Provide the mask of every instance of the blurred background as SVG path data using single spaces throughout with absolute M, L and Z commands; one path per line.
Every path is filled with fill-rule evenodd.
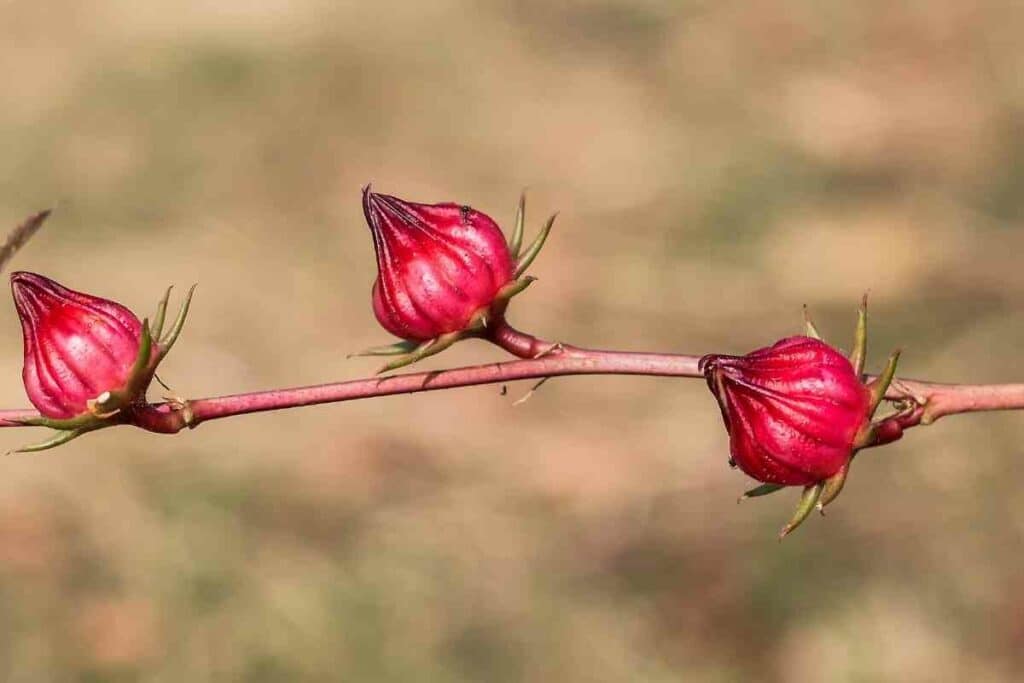
M 55 215 L 13 263 L 149 314 L 166 284 L 200 284 L 190 324 L 160 373 L 179 395 L 194 397 L 359 377 L 378 365 L 346 353 L 390 340 L 371 317 L 368 292 L 376 270 L 358 199 L 363 184 L 413 200 L 471 203 L 508 227 L 520 189 L 529 188 L 528 235 L 558 209 L 557 228 L 532 272 L 541 279 L 510 308 L 511 322 L 538 335 L 585 345 L 697 353 L 743 352 L 798 331 L 805 302 L 833 343 L 848 348 L 859 294 L 872 290 L 872 369 L 897 345 L 904 347 L 904 375 L 948 381 L 1024 380 L 1018 345 L 1024 334 L 1024 48 L 1024 6 L 1008 2 L 678 2 L 647 0 L 364 2 L 321 0 L 62 1 L 0 1 L 0 227 L 52 205 Z M 606 377 L 555 379 L 523 406 L 511 405 L 529 386 L 473 388 L 224 420 L 175 437 L 111 429 L 45 454 L 4 458 L 0 489 L 0 679 L 28 681 L 588 681 L 1019 680 L 1024 674 L 1024 499 L 1018 478 L 1024 419 L 1011 413 L 952 418 L 860 459 L 845 493 L 826 519 L 813 519 L 782 545 L 774 537 L 795 503 L 794 491 L 736 506 L 749 480 L 726 466 L 727 445 L 717 408 L 700 381 Z M 21 339 L 12 304 L 0 306 L 0 406 L 22 407 Z M 428 361 L 434 368 L 500 359 L 497 350 L 473 341 Z M 40 437 L 34 430 L 2 430 L 3 450 Z

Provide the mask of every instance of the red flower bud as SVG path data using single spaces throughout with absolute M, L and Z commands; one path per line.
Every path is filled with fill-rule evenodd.
M 730 439 L 731 461 L 750 476 L 762 482 L 781 485 L 813 485 L 832 477 L 848 464 L 857 447 L 856 438 L 868 424 L 872 409 L 870 391 L 862 383 L 850 361 L 829 345 L 810 337 L 798 336 L 784 339 L 769 347 L 756 350 L 744 356 L 708 355 L 701 359 L 700 365 L 719 404 Z
M 378 266 L 378 277 L 373 286 L 373 307 L 377 319 L 386 330 L 405 340 L 424 341 L 466 329 L 476 316 L 491 306 L 499 292 L 515 278 L 515 265 L 505 238 L 497 224 L 487 214 L 454 203 L 420 204 L 373 192 L 368 187 L 363 190 L 363 210 L 373 237 Z
M 50 418 L 65 419 L 84 414 L 89 410 L 88 403 L 105 392 L 120 390 L 129 382 L 139 352 L 142 323 L 130 310 L 115 302 L 68 289 L 43 276 L 26 272 L 17 272 L 11 275 L 12 292 L 23 330 L 24 346 L 23 380 L 29 399 L 42 415 Z

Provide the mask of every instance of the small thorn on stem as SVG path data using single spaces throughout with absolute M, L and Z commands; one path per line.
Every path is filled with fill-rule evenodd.
M 552 354 L 560 352 L 564 350 L 564 346 L 562 342 L 556 342 L 544 350 L 539 352 L 532 357 L 533 360 L 537 360 L 548 356 Z
M 520 398 L 513 402 L 512 406 L 517 407 L 523 404 L 531 398 L 538 389 L 550 379 L 550 377 L 544 377 L 534 384 L 529 391 Z
M 897 390 L 906 397 L 920 407 L 925 406 L 928 402 L 927 397 L 914 393 L 914 391 L 898 378 L 894 378 L 890 384 L 891 387 Z
M 166 395 L 161 398 L 166 401 L 168 406 L 174 410 L 181 412 L 183 421 L 186 426 L 191 429 L 195 427 L 195 417 L 190 402 L 187 400 L 175 395 Z

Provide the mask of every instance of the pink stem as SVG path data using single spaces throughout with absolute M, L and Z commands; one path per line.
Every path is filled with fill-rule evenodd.
M 504 348 L 515 345 L 518 354 L 537 356 L 520 360 L 443 370 L 361 379 L 344 382 L 193 400 L 189 401 L 192 418 L 189 425 L 181 410 L 172 409 L 166 404 L 157 404 L 138 411 L 130 421 L 141 428 L 163 433 L 174 433 L 188 426 L 194 427 L 202 422 L 242 414 L 400 394 L 407 394 L 469 386 L 572 375 L 612 374 L 694 378 L 703 376 L 697 369 L 699 356 L 590 350 L 544 342 L 511 330 L 500 345 Z
M 549 342 L 518 331 L 498 320 L 485 337 L 521 360 L 443 370 L 360 379 L 342 382 L 190 400 L 186 407 L 165 403 L 140 406 L 124 417 L 124 422 L 158 433 L 174 433 L 206 421 L 245 414 L 399 394 L 407 394 L 486 384 L 574 375 L 597 375 L 604 374 L 696 378 L 704 376 L 697 370 L 699 356 L 596 350 Z M 895 400 L 913 398 L 924 405 L 907 424 L 929 423 L 946 415 L 979 411 L 1024 409 L 1024 384 L 980 385 L 942 384 L 900 379 L 894 382 L 886 397 Z M 25 426 L 15 420 L 37 416 L 31 410 L 0 410 L 0 427 Z
M 922 423 L 929 424 L 945 416 L 963 413 L 991 411 L 1024 409 L 1024 384 L 969 385 L 965 384 L 944 384 L 907 380 L 898 380 L 898 385 L 887 393 L 887 398 L 915 397 L 924 403 L 921 418 Z

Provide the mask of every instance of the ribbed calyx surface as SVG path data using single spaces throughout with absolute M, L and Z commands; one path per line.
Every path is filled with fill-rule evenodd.
M 420 204 L 373 192 L 368 187 L 363 190 L 363 210 L 373 237 L 378 267 L 378 277 L 374 284 L 372 298 L 375 317 L 387 331 L 405 340 L 425 341 L 467 328 L 476 314 L 491 305 L 499 291 L 515 278 L 515 265 L 504 236 L 496 223 L 484 213 L 454 203 Z
M 12 293 L 23 331 L 24 345 L 23 380 L 29 399 L 44 417 L 59 419 L 71 418 L 87 412 L 87 402 L 105 392 L 122 388 L 128 380 L 139 352 L 142 323 L 130 310 L 115 302 L 69 289 L 43 276 L 27 272 L 17 272 L 11 275 Z
M 870 392 L 861 382 L 849 360 L 829 345 L 812 337 L 794 336 L 743 356 L 709 355 L 700 361 L 709 386 L 718 401 L 729 436 L 732 461 L 748 475 L 762 482 L 783 485 L 812 485 L 831 477 L 849 462 L 855 449 L 855 438 L 870 418 Z

